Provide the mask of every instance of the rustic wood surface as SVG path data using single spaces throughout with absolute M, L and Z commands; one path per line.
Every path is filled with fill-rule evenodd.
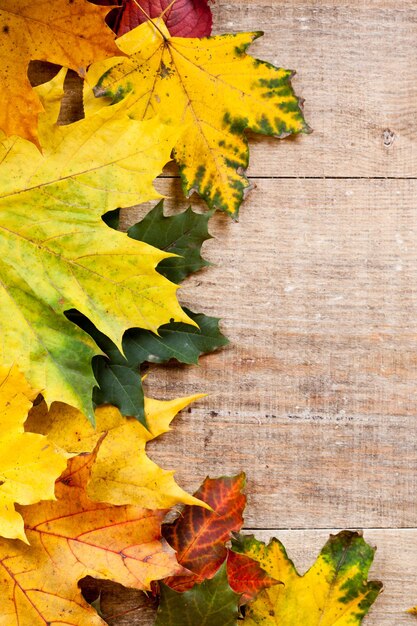
M 378 546 L 372 577 L 384 580 L 386 590 L 365 622 L 369 626 L 412 626 L 417 620 L 403 611 L 417 601 L 417 422 L 417 249 L 417 5 L 405 0 L 350 1 L 218 0 L 214 7 L 216 32 L 263 29 L 266 35 L 252 47 L 253 54 L 298 71 L 293 86 L 306 99 L 305 112 L 314 134 L 294 140 L 251 138 L 251 178 L 255 187 L 242 207 L 239 224 L 219 214 L 210 223 L 215 239 L 205 244 L 205 256 L 216 264 L 188 280 L 179 294 L 184 304 L 223 318 L 222 327 L 231 340 L 231 347 L 202 359 L 199 367 L 152 368 L 147 383 L 148 392 L 163 398 L 203 391 L 211 395 L 178 417 L 173 431 L 149 447 L 152 457 L 165 467 L 178 468 L 178 481 L 186 488 L 195 489 L 207 473 L 213 476 L 246 470 L 248 477 L 246 529 L 255 529 L 259 537 L 279 536 L 302 572 L 308 567 L 333 528 L 364 529 L 366 539 Z M 139 606 L 139 593 L 103 585 L 102 606 L 112 626 L 152 625 L 153 609 Z M 167 207 L 171 212 L 187 206 L 171 167 L 157 186 L 169 196 Z M 124 224 L 132 223 L 144 212 L 143 208 L 124 212 Z M 64 119 L 77 115 L 77 106 L 68 101 L 63 112 Z M 46 75 L 44 68 L 33 68 L 34 81 Z M 202 206 L 196 197 L 192 206 Z

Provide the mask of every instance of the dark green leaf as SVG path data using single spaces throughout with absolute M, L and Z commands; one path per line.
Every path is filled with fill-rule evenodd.
M 94 375 L 98 384 L 93 391 L 93 402 L 96 407 L 102 404 L 111 404 L 119 408 L 120 412 L 126 416 L 134 417 L 146 427 L 147 425 L 144 410 L 144 396 L 141 378 L 138 367 L 132 368 L 129 363 L 113 342 L 93 325 L 90 320 L 75 310 L 67 311 L 67 317 L 91 336 L 106 356 L 96 356 L 92 362 Z
M 173 359 L 185 364 L 197 364 L 199 356 L 213 351 L 229 343 L 226 337 L 219 331 L 219 318 L 209 317 L 203 314 L 196 314 L 184 307 L 184 311 L 198 324 L 199 328 L 181 323 L 172 323 L 161 326 L 159 330 L 159 336 L 141 329 L 131 329 L 126 332 L 123 339 L 123 350 L 130 367 L 138 368 L 140 364 L 145 362 L 158 363 L 165 363 Z
M 237 626 L 239 595 L 230 588 L 227 576 L 226 563 L 223 564 L 213 578 L 196 585 L 190 590 L 180 594 L 161 583 L 161 598 L 156 620 L 155 626 Z
M 115 230 L 119 230 L 120 216 L 120 209 L 114 209 L 116 210 L 109 211 L 102 216 L 102 220 L 111 228 Z
M 146 419 L 144 413 L 144 396 L 143 389 L 139 372 L 131 369 L 128 364 L 120 365 L 110 361 L 106 357 L 98 356 L 93 359 L 93 368 L 94 374 L 99 386 L 94 388 L 93 393 L 93 401 L 96 406 L 103 404 L 111 404 L 118 407 L 121 413 L 126 416 L 134 417 L 146 426 Z
M 198 324 L 199 328 L 180 323 L 173 323 L 162 326 L 159 330 L 160 336 L 141 329 L 131 329 L 125 333 L 122 344 L 124 356 L 115 344 L 95 327 L 86 317 L 73 310 L 67 313 L 68 318 L 79 326 L 91 336 L 106 356 L 98 356 L 93 359 L 93 371 L 98 384 L 93 393 L 94 405 L 109 404 L 117 406 L 123 415 L 134 417 L 146 426 L 143 391 L 139 368 L 144 362 L 165 363 L 173 359 L 185 364 L 196 364 L 200 355 L 211 352 L 228 344 L 228 339 L 219 331 L 219 319 L 195 313 L 185 308 L 185 312 Z
M 191 274 L 210 264 L 200 256 L 202 243 L 212 237 L 208 232 L 208 221 L 213 213 L 198 214 L 193 212 L 191 208 L 179 214 L 167 217 L 163 213 L 163 201 L 161 201 L 137 224 L 128 229 L 128 235 L 133 238 L 144 242 L 165 251 L 180 255 L 181 258 L 164 259 L 157 267 L 157 271 L 173 282 L 178 283 Z

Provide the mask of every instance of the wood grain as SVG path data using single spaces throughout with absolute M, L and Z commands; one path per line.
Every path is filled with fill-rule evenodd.
M 148 393 L 167 397 L 204 391 L 211 395 L 177 420 L 176 429 L 154 448 L 156 459 L 166 466 L 179 468 L 179 479 L 189 488 L 195 487 L 201 475 L 248 471 L 250 500 L 245 523 L 254 528 L 314 528 L 344 525 L 362 527 L 416 526 L 417 519 L 415 458 L 417 399 L 415 388 L 417 373 L 416 295 L 417 269 L 415 204 L 417 181 L 261 180 L 242 210 L 241 221 L 235 225 L 219 214 L 210 224 L 215 238 L 204 245 L 205 256 L 216 265 L 197 274 L 181 288 L 180 297 L 189 307 L 222 317 L 222 328 L 231 341 L 231 347 L 200 360 L 200 367 L 152 367 L 147 382 Z M 181 198 L 178 181 L 159 181 L 159 188 L 172 196 L 166 207 L 187 205 Z M 137 219 L 129 211 L 129 221 Z
M 250 53 L 278 65 L 297 70 L 294 86 L 298 94 L 305 98 L 306 119 L 314 130 L 313 135 L 278 143 L 272 139 L 252 139 L 250 175 L 255 176 L 351 176 L 366 177 L 381 176 L 414 177 L 417 171 L 417 66 L 415 59 L 417 36 L 417 6 L 411 1 L 389 2 L 385 1 L 357 2 L 336 1 L 328 2 L 264 0 L 254 2 L 224 0 L 215 5 L 215 31 L 263 30 L 266 35 L 252 46 Z

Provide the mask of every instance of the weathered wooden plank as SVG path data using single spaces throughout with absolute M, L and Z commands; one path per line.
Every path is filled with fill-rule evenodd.
M 314 131 L 312 135 L 281 141 L 259 137 L 251 137 L 251 164 L 249 172 L 251 176 L 366 176 L 417 177 L 417 65 L 414 60 L 417 41 L 417 8 L 413 2 L 378 0 L 371 3 L 331 1 L 319 4 L 307 1 L 260 0 L 248 3 L 242 0 L 223 0 L 215 5 L 215 31 L 264 30 L 266 34 L 250 48 L 253 54 L 277 64 L 298 70 L 293 86 L 305 100 L 305 114 Z M 30 75 L 35 83 L 49 76 L 48 71 L 38 65 L 31 69 Z M 78 105 L 67 101 L 63 119 L 68 120 L 81 113 Z M 78 97 L 77 81 L 73 78 L 71 82 Z
M 258 138 L 251 141 L 251 175 L 306 176 L 417 176 L 417 140 L 416 127 L 417 97 L 417 65 L 413 57 L 417 39 L 417 7 L 410 1 L 343 2 L 335 1 L 326 2 L 266 0 L 248 3 L 242 0 L 227 0 L 215 4 L 215 31 L 262 30 L 266 33 L 251 49 L 253 54 L 282 66 L 296 69 L 298 73 L 294 80 L 294 88 L 305 100 L 305 114 L 315 134 L 295 140 L 288 140 L 278 145 L 275 140 Z
M 370 576 L 370 580 L 382 580 L 384 584 L 384 592 L 377 600 L 369 615 L 364 621 L 364 626 L 412 626 L 416 624 L 416 618 L 405 613 L 406 609 L 416 604 L 417 592 L 416 572 L 417 550 L 417 530 L 373 530 L 365 530 L 364 536 L 367 541 L 378 548 Z M 155 612 L 144 601 L 141 593 L 120 588 L 112 589 L 110 585 L 104 584 L 102 595 L 102 605 L 106 616 L 119 616 L 109 620 L 110 626 L 152 626 Z M 311 565 L 330 534 L 337 530 L 278 531 L 257 531 L 256 537 L 267 542 L 271 536 L 276 536 L 282 541 L 300 573 L 304 573 Z
M 319 4 L 307 1 L 259 0 L 251 3 L 241 0 L 223 0 L 215 5 L 215 31 L 264 30 L 266 34 L 250 48 L 253 54 L 279 65 L 296 69 L 298 73 L 294 80 L 295 89 L 305 100 L 306 117 L 314 131 L 312 135 L 282 141 L 255 136 L 251 138 L 251 159 L 249 175 L 287 177 L 299 176 L 358 177 L 417 177 L 417 65 L 414 60 L 417 43 L 417 8 L 413 2 L 378 0 L 371 3 L 331 1 Z M 73 119 L 82 112 L 76 98 L 80 96 L 79 83 L 73 76 L 70 83 L 75 92 L 75 99 L 66 101 L 63 120 Z M 48 70 L 38 64 L 31 68 L 30 76 L 35 83 L 50 76 Z M 170 168 L 171 175 L 177 171 Z
M 216 239 L 205 243 L 205 256 L 218 265 L 201 272 L 188 281 L 179 296 L 192 308 L 223 317 L 222 327 L 231 340 L 231 347 L 202 359 L 200 367 L 153 367 L 147 381 L 148 392 L 169 397 L 203 391 L 211 396 L 178 419 L 175 430 L 153 448 L 155 457 L 167 467 L 179 468 L 179 480 L 191 489 L 208 473 L 215 475 L 247 469 L 249 481 L 249 503 L 246 521 L 251 528 L 310 528 L 348 525 L 361 527 L 414 526 L 417 521 L 415 461 L 417 398 L 415 391 L 417 374 L 417 290 L 416 213 L 417 181 L 380 181 L 262 180 L 244 206 L 239 224 L 219 214 L 211 222 Z M 171 195 L 168 206 L 187 206 L 180 194 L 178 181 L 158 181 L 158 187 Z

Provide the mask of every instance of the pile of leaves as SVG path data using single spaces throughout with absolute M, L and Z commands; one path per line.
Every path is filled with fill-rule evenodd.
M 178 285 L 191 274 L 209 266 L 200 249 L 210 237 L 208 222 L 217 209 L 235 218 L 250 186 L 245 174 L 250 159 L 246 130 L 280 138 L 310 132 L 291 84 L 292 72 L 252 57 L 247 50 L 261 32 L 210 36 L 213 22 L 208 0 L 122 0 L 118 2 L 75 0 L 35 3 L 24 0 L 0 0 L 0 83 L 3 91 L 0 112 L 0 301 L 0 449 L 0 584 L 2 592 L 0 626 L 33 626 L 62 623 L 78 626 L 106 624 L 99 596 L 84 599 L 80 586 L 87 577 L 122 584 L 158 601 L 155 626 L 231 626 L 242 620 L 248 625 L 360 624 L 382 587 L 366 581 L 374 552 L 358 533 L 344 532 L 330 538 L 312 569 L 300 577 L 278 539 L 266 544 L 242 533 L 245 475 L 206 480 L 193 496 L 177 485 L 172 472 L 161 468 L 146 455 L 146 444 L 167 432 L 176 414 L 202 395 L 162 401 L 145 397 L 142 383 L 144 371 L 152 363 L 196 364 L 200 356 L 228 345 L 216 318 L 181 307 L 177 297 Z M 167 217 L 153 182 L 171 159 L 177 164 L 185 196 L 198 193 L 209 207 L 203 215 L 190 209 Z M 59 124 L 68 67 L 83 79 L 83 118 L 65 125 Z M 44 61 L 62 66 L 53 79 L 33 89 L 27 75 L 29 61 Z M 119 231 L 119 210 L 150 201 L 158 202 L 145 217 L 126 232 Z M 163 523 L 169 510 L 183 507 L 176 521 Z

